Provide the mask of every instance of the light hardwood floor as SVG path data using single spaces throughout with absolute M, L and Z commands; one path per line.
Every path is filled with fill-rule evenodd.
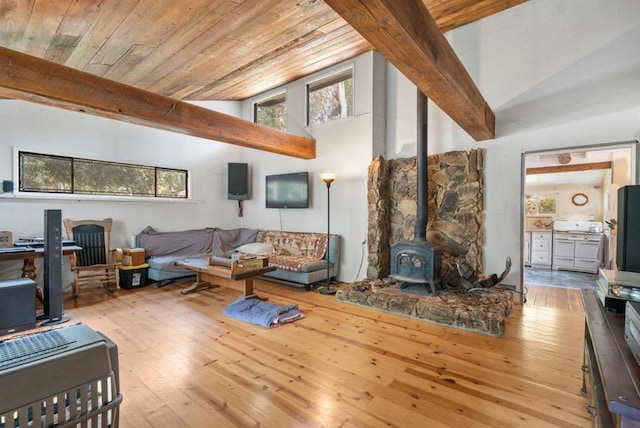
M 544 286 L 529 284 L 525 284 L 526 296 L 528 306 L 532 306 L 543 307 L 565 311 L 571 311 L 583 313 L 583 307 L 580 292 L 579 290 L 557 287 Z
M 337 302 L 335 297 L 256 280 L 256 289 L 274 304 L 298 303 L 307 318 L 275 329 L 266 329 L 230 319 L 222 314 L 223 308 L 239 297 L 238 291 L 220 288 L 187 295 L 179 294 L 187 283 L 171 285 L 160 289 L 151 286 L 133 291 L 120 290 L 109 296 L 102 290 L 82 291 L 76 302 L 65 297 L 65 310 L 74 322 L 83 322 L 114 340 L 119 347 L 121 384 L 124 400 L 120 407 L 121 427 L 395 427 L 586 427 L 591 425 L 585 409 L 587 401 L 580 393 L 584 320 L 578 291 L 550 292 L 549 287 L 530 287 L 527 305 L 515 307 L 504 337 L 496 338 L 445 327 Z

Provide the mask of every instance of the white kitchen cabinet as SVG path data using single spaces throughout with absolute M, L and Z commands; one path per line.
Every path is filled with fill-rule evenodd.
M 525 266 L 530 266 L 531 262 L 531 233 L 532 232 L 528 231 L 524 233 L 524 246 L 523 250 L 524 254 L 524 262 Z
M 550 269 L 552 264 L 552 231 L 531 231 L 531 267 Z

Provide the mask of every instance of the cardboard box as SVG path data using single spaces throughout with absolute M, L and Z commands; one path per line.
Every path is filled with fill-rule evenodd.
M 147 285 L 148 270 L 149 264 L 143 264 L 138 266 L 122 266 L 119 268 L 120 282 L 119 286 L 123 289 L 130 289 L 143 287 Z
M 122 266 L 137 266 L 145 264 L 145 252 L 144 248 L 123 248 L 123 253 Z
M 244 260 L 238 261 L 238 265 L 242 267 L 243 269 L 247 271 L 261 269 L 267 266 L 269 261 L 265 258 L 258 258 L 256 259 L 248 260 Z
M 13 246 L 13 243 L 12 232 L 8 231 L 0 231 L 0 248 L 5 248 Z

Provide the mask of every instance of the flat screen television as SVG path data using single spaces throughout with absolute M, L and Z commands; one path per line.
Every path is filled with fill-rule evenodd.
M 309 208 L 308 176 L 308 172 L 299 172 L 286 174 L 270 175 L 266 176 L 266 208 Z

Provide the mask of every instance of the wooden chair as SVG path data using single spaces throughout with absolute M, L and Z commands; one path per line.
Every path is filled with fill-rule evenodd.
M 101 284 L 110 292 L 109 284 L 115 284 L 116 289 L 119 285 L 119 267 L 121 263 L 123 253 L 121 248 L 111 249 L 110 244 L 110 237 L 113 220 L 109 217 L 101 221 L 93 220 L 76 221 L 64 218 L 63 223 L 66 230 L 67 238 L 75 241 L 78 246 L 82 247 L 82 250 L 78 251 L 70 257 L 71 269 L 74 273 L 74 298 L 78 295 L 80 288 L 87 285 Z

